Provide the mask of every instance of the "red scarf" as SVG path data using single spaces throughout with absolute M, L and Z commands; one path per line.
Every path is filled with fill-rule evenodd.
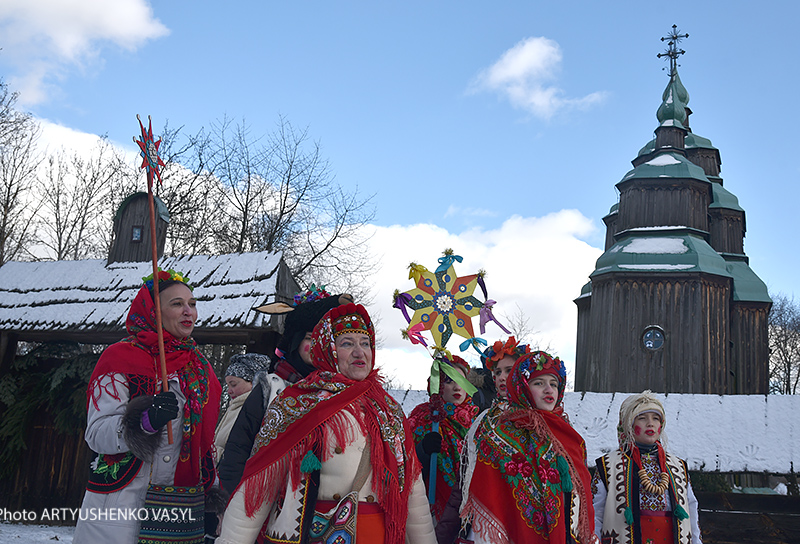
M 354 417 L 362 433 L 369 438 L 373 489 L 385 514 L 385 543 L 400 544 L 404 542 L 410 492 L 421 468 L 414 452 L 414 444 L 401 407 L 383 388 L 382 379 L 374 365 L 372 371 L 364 380 L 355 381 L 338 372 L 333 334 L 339 317 L 357 314 L 363 319 L 370 337 L 374 360 L 374 330 L 365 309 L 359 305 L 348 304 L 329 310 L 314 330 L 312 340 L 312 360 L 318 370 L 296 384 L 287 388 L 269 406 L 254 446 L 254 453 L 247 462 L 242 479 L 245 495 L 245 511 L 249 517 L 264 503 L 273 504 L 285 488 L 288 476 L 295 490 L 303 475 L 300 467 L 304 456 L 313 451 L 322 463 L 327 461 L 331 436 L 340 444 L 347 444 L 352 433 L 348 420 L 341 412 L 346 411 Z
M 221 386 L 212 368 L 200 351 L 192 338 L 178 339 L 165 330 L 164 335 L 167 375 L 178 374 L 181 389 L 186 399 L 183 416 L 183 430 L 180 456 L 176 469 L 174 483 L 180 486 L 196 486 L 201 473 L 201 463 L 206 456 L 210 455 L 219 412 Z M 139 393 L 154 395 L 161 390 L 160 370 L 157 335 L 155 324 L 155 307 L 147 286 L 142 286 L 134 299 L 126 320 L 126 328 L 129 336 L 105 349 L 101 355 L 90 379 L 87 394 L 87 408 L 90 401 L 97 409 L 100 396 L 106 394 L 117 400 L 121 400 L 114 374 L 126 375 L 127 380 L 135 380 L 144 389 Z M 102 387 L 99 382 L 106 376 L 111 376 L 111 382 Z M 128 382 L 119 384 L 128 389 Z
M 536 355 L 521 356 L 512 369 L 508 379 L 509 406 L 505 412 L 491 413 L 484 417 L 475 434 L 477 460 L 471 481 L 468 501 L 462 514 L 471 513 L 476 517 L 475 526 L 502 535 L 496 542 L 556 543 L 565 544 L 569 529 L 564 518 L 564 500 L 568 491 L 580 496 L 577 542 L 587 543 L 592 541 L 594 521 L 590 475 L 586 466 L 586 452 L 584 440 L 572 427 L 563 411 L 563 378 L 557 370 L 553 372 L 560 380 L 557 404 L 552 412 L 536 409 L 529 392 L 528 382 L 536 371 L 535 366 L 523 367 L 522 362 Z
M 438 431 L 442 438 L 441 450 L 437 456 L 435 503 L 431 507 L 435 520 L 439 520 L 444 510 L 453 488 L 459 479 L 461 446 L 469 428 L 478 412 L 478 407 L 473 404 L 469 396 L 461 404 L 445 403 L 440 394 L 434 394 L 429 402 L 417 405 L 408 417 L 409 425 L 413 432 L 415 442 L 419 443 L 425 435 L 433 431 L 434 421 L 439 423 Z M 422 467 L 427 471 L 430 467 Z M 432 415 L 435 410 L 437 415 Z

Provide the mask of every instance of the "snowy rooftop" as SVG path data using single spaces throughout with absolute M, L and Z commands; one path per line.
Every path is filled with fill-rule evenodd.
M 667 419 L 665 427 L 666 449 L 686 460 L 691 470 L 731 472 L 766 472 L 786 474 L 800 467 L 800 420 L 796 416 L 800 411 L 800 396 L 716 395 L 684 394 L 657 394 L 664 405 Z M 616 431 L 620 404 L 630 393 L 566 392 L 564 405 L 572 424 L 585 440 L 590 464 L 601 455 L 618 447 Z M 396 391 L 390 391 L 402 405 L 406 414 L 428 398 L 425 391 Z
M 142 283 L 142 278 L 152 273 L 152 264 L 148 262 L 129 262 L 106 264 L 105 260 L 44 262 L 8 262 L 0 268 L 0 329 L 22 331 L 99 331 L 122 330 L 130 304 Z M 262 327 L 267 325 L 269 316 L 251 310 L 276 295 L 281 261 L 281 253 L 258 252 L 239 254 L 163 258 L 160 263 L 161 269 L 172 269 L 185 273 L 195 288 L 194 293 L 198 300 L 199 317 L 197 326 L 201 328 L 246 327 Z

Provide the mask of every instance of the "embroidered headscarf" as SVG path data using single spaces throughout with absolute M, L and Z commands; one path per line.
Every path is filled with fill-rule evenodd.
M 247 463 L 242 480 L 245 493 L 245 511 L 250 517 L 264 503 L 273 504 L 284 490 L 287 476 L 295 490 L 313 463 L 305 463 L 308 457 L 317 457 L 322 463 L 327 460 L 329 442 L 334 436 L 338 444 L 347 444 L 347 436 L 353 435 L 345 411 L 354 417 L 361 432 L 369 438 L 373 491 L 385 514 L 385 540 L 387 544 L 404 543 L 409 494 L 421 471 L 415 454 L 413 441 L 400 405 L 383 389 L 382 378 L 374 364 L 375 340 L 374 327 L 366 310 L 361 305 L 347 304 L 329 310 L 314 329 L 312 340 L 312 361 L 317 370 L 296 384 L 287 388 L 269 407 L 254 445 L 254 453 Z M 353 380 L 338 371 L 335 337 L 347 332 L 368 334 L 373 355 L 373 368 L 364 380 Z
M 508 409 L 496 418 L 483 418 L 475 434 L 476 461 L 462 515 L 472 514 L 474 518 L 473 528 L 492 542 L 566 543 L 571 528 L 566 526 L 564 502 L 569 493 L 576 493 L 580 500 L 576 532 L 571 535 L 579 543 L 591 542 L 593 534 L 593 512 L 589 473 L 586 467 L 586 451 L 584 441 L 568 422 L 562 405 L 566 376 L 564 363 L 543 351 L 524 354 L 515 362 L 508 379 Z M 559 396 L 554 411 L 536 409 L 528 387 L 529 380 L 544 374 L 553 374 L 559 380 Z
M 212 368 L 192 338 L 177 338 L 163 329 L 167 375 L 177 374 L 182 392 L 186 399 L 184 406 L 180 456 L 175 473 L 175 485 L 186 486 L 197 486 L 202 464 L 208 470 L 212 452 L 214 433 L 219 413 L 221 386 Z M 109 395 L 118 401 L 122 398 L 118 386 L 127 387 L 130 396 L 137 394 L 154 395 L 160 391 L 161 377 L 154 301 L 149 288 L 147 284 L 141 287 L 133 301 L 126 320 L 126 328 L 129 336 L 105 349 L 99 359 L 90 379 L 87 394 L 87 408 L 90 401 L 97 408 L 100 395 Z M 100 381 L 107 376 L 111 376 L 111 382 L 101 387 Z M 116 375 L 125 375 L 125 383 L 117 382 Z M 161 282 L 161 276 L 168 273 L 164 271 L 159 274 Z M 166 281 L 176 282 L 170 278 Z
M 436 521 L 441 517 L 452 490 L 456 483 L 460 465 L 460 453 L 464 438 L 478 412 L 478 407 L 473 404 L 470 396 L 466 396 L 465 400 L 457 405 L 450 402 L 445 402 L 440 392 L 444 384 L 444 379 L 439 384 L 439 392 L 431 395 L 429 402 L 416 406 L 409 416 L 409 425 L 413 432 L 414 440 L 417 444 L 429 433 L 434 431 L 434 424 L 438 422 L 438 431 L 442 437 L 441 450 L 437 456 L 435 499 L 432 509 Z M 443 363 L 467 373 L 470 366 L 460 357 L 452 355 Z M 428 471 L 428 467 L 422 469 Z

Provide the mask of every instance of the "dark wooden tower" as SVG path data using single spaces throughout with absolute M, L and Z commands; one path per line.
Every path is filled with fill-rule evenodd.
M 676 47 L 682 37 L 674 27 L 666 54 L 670 59 L 670 79 L 657 112 L 658 124 L 654 137 L 632 162 L 634 168 L 618 183 L 619 201 L 604 219 L 607 230 L 604 254 L 597 260 L 595 270 L 575 302 L 578 308 L 575 390 L 603 392 L 634 392 L 650 389 L 660 392 L 718 394 L 766 394 L 768 390 L 768 359 L 767 316 L 772 303 L 765 285 L 751 269 L 744 251 L 745 214 L 736 197 L 722 186 L 720 153 L 708 140 L 693 133 L 689 125 L 689 96 L 678 75 L 676 58 L 684 52 Z
M 137 192 L 125 199 L 120 205 L 114 218 L 113 229 L 113 237 L 107 264 L 118 262 L 142 262 L 151 260 L 152 256 L 148 194 L 143 192 Z M 165 205 L 159 198 L 155 196 L 156 226 L 156 237 L 157 249 L 159 259 L 163 256 L 169 220 L 169 213 Z

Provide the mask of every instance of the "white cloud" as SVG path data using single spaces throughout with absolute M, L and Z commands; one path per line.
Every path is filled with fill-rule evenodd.
M 507 51 L 491 66 L 481 71 L 469 87 L 471 92 L 486 90 L 496 92 L 507 98 L 514 107 L 525 110 L 542 119 L 549 119 L 559 111 L 571 108 L 584 109 L 603 100 L 606 94 L 602 92 L 595 92 L 581 98 L 566 98 L 562 89 L 551 83 L 556 80 L 561 67 L 562 53 L 558 43 L 545 37 L 531 37 L 523 40 Z
M 103 45 L 110 43 L 131 51 L 135 50 L 149 40 L 167 35 L 170 31 L 153 16 L 152 8 L 147 0 L 116 0 L 109 2 L 102 0 L 4 0 L 0 5 L 0 33 L 3 37 L 3 55 L 17 66 L 21 73 L 8 79 L 15 89 L 20 90 L 20 104 L 31 104 L 45 100 L 54 81 L 64 76 L 69 69 L 80 66 L 98 56 Z
M 370 242 L 375 258 L 381 260 L 382 268 L 374 278 L 375 301 L 368 309 L 378 320 L 377 327 L 381 345 L 376 361 L 395 379 L 416 389 L 424 388 L 430 362 L 424 349 L 401 338 L 400 332 L 407 324 L 400 311 L 392 307 L 392 294 L 396 288 L 402 292 L 413 288 L 413 281 L 408 279 L 408 265 L 413 261 L 434 270 L 445 248 L 451 248 L 465 260 L 454 265 L 458 275 L 471 275 L 484 268 L 489 297 L 497 301 L 494 312 L 497 317 L 515 314 L 518 305 L 529 319 L 531 328 L 538 333 L 530 341 L 546 346 L 563 358 L 569 369 L 574 368 L 577 311 L 573 302 L 586 282 L 601 251 L 581 240 L 595 229 L 592 221 L 575 210 L 563 210 L 543 217 L 510 217 L 497 229 L 485 230 L 476 228 L 455 235 L 436 225 L 422 224 L 404 226 L 376 227 Z M 506 336 L 499 328 L 490 323 L 483 338 L 491 342 Z M 452 351 L 459 354 L 460 337 L 453 337 L 447 347 Z M 478 365 L 477 358 L 470 356 L 471 362 Z
M 38 140 L 38 148 L 43 152 L 55 153 L 62 149 L 69 153 L 75 152 L 84 157 L 91 157 L 98 151 L 102 138 L 95 134 L 79 131 L 50 121 L 46 119 L 37 119 L 41 129 L 40 136 Z M 140 152 L 132 142 L 123 145 L 116 142 L 111 142 L 118 152 L 122 154 L 130 164 L 135 164 Z M 137 129 L 137 125 L 132 125 Z M 135 136 L 140 137 L 135 132 Z
M 457 216 L 465 218 L 486 217 L 494 217 L 498 214 L 495 211 L 481 208 L 465 207 L 467 208 L 456 206 L 451 204 L 446 211 L 443 218 L 455 217 Z

